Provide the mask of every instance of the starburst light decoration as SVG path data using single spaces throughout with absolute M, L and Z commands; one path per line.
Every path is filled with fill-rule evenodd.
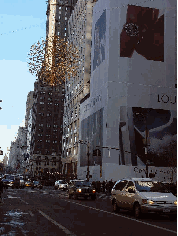
M 29 68 L 30 73 L 31 73 L 44 83 L 46 83 L 52 86 L 58 85 L 64 83 L 66 77 L 69 79 L 76 76 L 79 67 L 78 63 L 79 53 L 76 47 L 71 44 L 58 36 L 54 35 L 55 36 L 50 36 L 46 38 L 46 40 L 41 39 L 41 40 L 31 46 L 27 61 Z

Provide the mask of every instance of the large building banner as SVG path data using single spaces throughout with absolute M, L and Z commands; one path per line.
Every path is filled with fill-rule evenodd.
M 90 166 L 97 165 L 101 165 L 102 163 L 102 150 L 100 155 L 96 156 L 93 155 L 93 151 L 97 149 L 97 146 L 103 146 L 103 108 L 102 108 L 85 119 L 81 121 L 81 140 L 82 140 L 89 143 L 89 154 L 90 152 L 89 160 L 89 164 Z M 88 159 L 87 152 L 88 152 L 86 144 L 80 144 L 80 166 L 87 166 L 88 164 Z
M 120 57 L 127 57 L 131 58 L 134 50 L 139 54 L 146 58 L 148 60 L 160 61 L 164 62 L 164 14 L 161 13 L 159 9 L 130 5 L 128 5 L 125 25 L 124 25 L 120 35 Z
M 130 129 L 129 132 L 133 134 L 131 136 L 130 134 L 131 152 L 136 153 L 131 157 L 136 159 L 131 161 L 137 163 L 137 165 L 146 165 L 148 159 L 152 166 L 161 167 L 173 167 L 177 166 L 177 123 L 176 112 L 168 110 L 147 108 L 136 107 L 132 107 L 132 113 L 128 113 L 133 116 L 127 118 L 131 120 L 129 123 L 133 122 L 133 125 L 130 125 Z
M 105 51 L 106 31 L 106 10 L 104 10 L 102 14 L 98 20 L 95 25 L 94 36 L 94 53 L 93 66 L 93 70 L 94 70 L 100 65 L 103 60 L 105 60 Z

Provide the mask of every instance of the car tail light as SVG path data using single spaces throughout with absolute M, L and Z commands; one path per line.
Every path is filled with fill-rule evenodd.
M 94 194 L 96 191 L 94 188 L 93 190 L 92 190 Z

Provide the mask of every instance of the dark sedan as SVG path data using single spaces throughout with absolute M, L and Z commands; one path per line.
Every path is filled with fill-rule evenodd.
M 96 191 L 92 186 L 90 182 L 83 180 L 73 180 L 71 181 L 70 181 L 68 189 L 69 194 L 69 198 L 75 197 L 74 198 L 74 199 L 78 199 L 78 197 L 82 197 L 86 199 L 90 197 L 91 197 L 92 200 L 95 200 L 96 198 Z

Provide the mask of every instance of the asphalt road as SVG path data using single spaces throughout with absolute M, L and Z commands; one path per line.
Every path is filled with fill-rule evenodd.
M 8 235 L 12 236 L 23 235 L 41 236 L 54 235 L 74 235 L 78 236 L 82 235 L 86 236 L 91 235 L 95 236 L 106 235 L 116 235 L 139 236 L 156 235 L 160 234 L 161 236 L 168 235 L 176 235 L 177 227 L 177 221 L 170 221 L 168 217 L 166 216 L 145 215 L 141 220 L 136 220 L 130 212 L 122 210 L 119 214 L 113 213 L 110 201 L 110 197 L 105 194 L 98 194 L 96 201 L 79 199 L 79 200 L 68 199 L 68 195 L 66 191 L 55 190 L 52 188 L 45 188 L 41 190 L 28 188 L 22 189 L 8 189 L 3 194 L 3 202 L 0 206 L 0 235 L 4 236 Z

